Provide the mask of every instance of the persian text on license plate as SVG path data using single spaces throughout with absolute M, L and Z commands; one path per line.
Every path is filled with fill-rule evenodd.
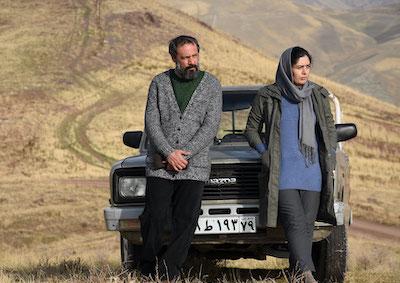
M 239 233 L 256 233 L 256 220 L 255 216 L 245 216 L 241 217 L 233 216 L 228 217 L 200 217 L 194 234 L 216 234 Z

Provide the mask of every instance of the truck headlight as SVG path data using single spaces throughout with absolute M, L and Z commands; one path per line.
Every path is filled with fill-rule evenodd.
M 123 198 L 145 197 L 146 180 L 146 178 L 142 177 L 122 177 L 120 178 L 119 179 L 118 185 L 119 195 Z

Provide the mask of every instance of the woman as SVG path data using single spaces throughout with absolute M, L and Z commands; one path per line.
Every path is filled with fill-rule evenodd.
M 269 227 L 276 227 L 278 218 L 280 223 L 283 227 L 288 241 L 290 270 L 303 273 L 306 282 L 316 282 L 312 274 L 315 270 L 311 255 L 314 223 L 316 219 L 336 225 L 333 204 L 333 170 L 335 166 L 336 132 L 332 115 L 330 111 L 328 93 L 326 89 L 308 80 L 311 68 L 312 58 L 308 51 L 300 47 L 286 49 L 281 56 L 276 74 L 276 83 L 261 88 L 254 100 L 248 119 L 245 133 L 250 145 L 262 155 L 262 162 L 263 166 L 261 182 L 263 195 L 260 202 L 260 221 Z M 263 125 L 265 125 L 265 133 L 263 133 Z

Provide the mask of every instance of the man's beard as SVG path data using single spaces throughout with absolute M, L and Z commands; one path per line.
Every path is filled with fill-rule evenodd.
M 188 80 L 191 80 L 197 77 L 199 73 L 199 68 L 200 64 L 198 62 L 197 66 L 196 64 L 192 64 L 186 67 L 187 68 L 182 68 L 178 62 L 176 62 L 176 65 L 175 72 L 178 77 Z M 192 69 L 193 68 L 195 69 Z

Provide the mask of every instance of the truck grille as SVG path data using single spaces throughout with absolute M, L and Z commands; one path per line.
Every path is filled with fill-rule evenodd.
M 225 199 L 234 199 L 238 198 L 243 199 L 259 199 L 258 176 L 261 171 L 261 164 L 249 164 L 243 163 L 241 164 L 218 164 L 212 165 L 210 179 L 206 184 L 204 190 L 203 199 L 209 200 L 214 199 L 214 200 Z

